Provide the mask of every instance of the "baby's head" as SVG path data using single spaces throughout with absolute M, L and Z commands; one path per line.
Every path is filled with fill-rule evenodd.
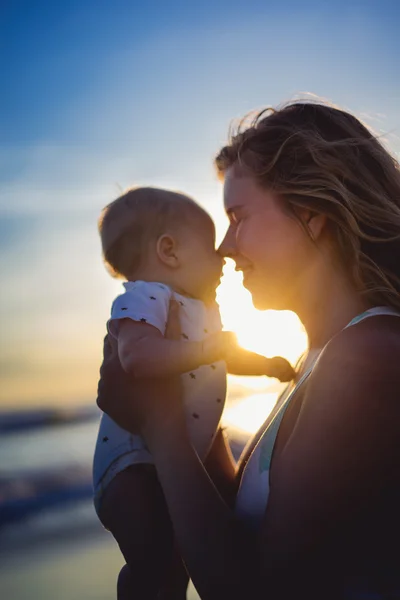
M 215 250 L 215 229 L 213 221 L 206 211 L 190 198 L 180 193 L 151 187 L 139 187 L 129 190 L 105 207 L 98 222 L 104 259 L 109 270 L 113 276 L 129 280 L 159 281 L 169 285 L 179 292 L 201 299 L 207 300 L 214 296 L 221 274 L 222 260 Z

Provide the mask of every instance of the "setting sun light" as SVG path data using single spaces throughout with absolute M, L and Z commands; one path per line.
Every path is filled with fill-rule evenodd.
M 294 365 L 307 346 L 307 338 L 306 333 L 299 319 L 294 313 L 287 311 L 276 311 L 270 310 L 262 312 L 255 309 L 252 303 L 250 294 L 242 285 L 242 275 L 234 271 L 233 261 L 229 261 L 224 268 L 224 276 L 221 284 L 217 292 L 217 299 L 220 306 L 223 325 L 225 330 L 234 331 L 237 335 L 240 345 L 247 349 L 269 357 L 276 356 L 283 356 Z M 275 380 L 263 377 L 238 377 L 230 376 L 230 400 L 225 411 L 223 419 L 225 425 L 229 425 L 250 432 L 255 432 L 268 415 L 271 410 L 280 391 L 284 388 L 283 384 L 277 385 Z M 241 388 L 253 389 L 256 394 L 240 399 L 241 393 L 234 392 Z M 232 398 L 237 397 L 236 403 Z

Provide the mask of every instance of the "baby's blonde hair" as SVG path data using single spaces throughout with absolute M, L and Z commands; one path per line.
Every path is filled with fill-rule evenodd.
M 98 227 L 101 239 L 103 255 L 107 269 L 113 277 L 130 279 L 141 265 L 149 243 L 164 233 L 175 231 L 179 227 L 186 225 L 195 218 L 206 218 L 211 221 L 210 216 L 196 202 L 186 195 L 173 191 L 150 187 L 139 187 L 129 189 L 103 209 L 98 222 Z

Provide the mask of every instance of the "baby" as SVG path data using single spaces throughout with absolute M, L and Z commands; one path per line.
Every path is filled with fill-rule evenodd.
M 249 375 L 267 375 L 287 382 L 293 377 L 293 369 L 287 361 L 279 357 L 268 359 L 240 348 L 231 332 L 223 332 L 217 303 L 215 297 L 222 273 L 223 260 L 215 248 L 215 229 L 212 219 L 198 204 L 183 194 L 155 188 L 137 188 L 128 191 L 105 208 L 98 223 L 105 262 L 114 275 L 125 279 L 125 292 L 114 301 L 107 326 L 109 335 L 117 345 L 122 369 L 136 377 L 159 377 L 180 374 L 189 433 L 192 443 L 203 462 L 213 443 L 223 411 L 226 393 L 226 372 Z M 129 569 L 129 577 L 118 588 L 118 598 L 157 599 L 171 564 L 174 542 L 168 514 L 151 456 L 143 439 L 124 430 L 104 414 L 101 421 L 95 453 L 93 470 L 96 510 L 103 525 L 110 530 L 119 545 Z M 181 341 L 164 338 L 172 298 L 180 304 Z

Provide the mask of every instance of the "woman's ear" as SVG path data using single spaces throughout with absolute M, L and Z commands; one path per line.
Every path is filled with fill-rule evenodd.
M 327 223 L 327 219 L 326 215 L 319 213 L 313 213 L 309 212 L 305 221 L 306 225 L 311 237 L 314 242 L 318 241 L 318 240 L 325 229 Z
M 162 234 L 157 241 L 156 248 L 157 255 L 160 261 L 164 264 L 172 268 L 177 268 L 179 264 L 177 249 L 177 242 L 175 238 L 170 234 Z

